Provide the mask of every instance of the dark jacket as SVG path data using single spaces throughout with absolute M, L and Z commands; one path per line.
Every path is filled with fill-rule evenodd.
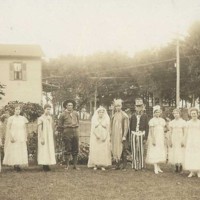
M 147 114 L 142 114 L 140 118 L 139 129 L 139 131 L 145 131 L 145 139 L 147 139 L 149 130 L 148 120 L 149 122 Z M 134 114 L 131 116 L 130 123 L 130 131 L 136 131 L 137 122 L 137 118 L 136 114 Z

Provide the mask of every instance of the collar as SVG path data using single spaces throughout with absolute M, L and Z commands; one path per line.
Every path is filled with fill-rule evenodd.
M 73 113 L 74 111 L 75 110 L 70 111 L 66 109 L 65 112 L 69 113 Z

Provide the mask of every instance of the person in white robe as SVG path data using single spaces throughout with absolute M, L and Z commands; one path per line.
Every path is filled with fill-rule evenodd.
M 99 107 L 95 112 L 92 118 L 91 130 L 90 141 L 90 149 L 89 154 L 88 167 L 93 167 L 95 171 L 99 166 L 104 171 L 106 166 L 107 167 L 111 165 L 111 152 L 110 133 L 110 119 L 105 108 L 103 107 Z
M 2 131 L 3 133 L 2 129 L 2 125 L 3 127 L 1 120 L 0 123 L 0 149 L 2 146 L 2 134 L 3 136 Z M 1 171 L 1 149 L 0 151 L 0 173 Z
M 182 172 L 182 168 L 184 155 L 184 138 L 186 127 L 186 121 L 181 118 L 180 114 L 181 114 L 179 109 L 175 109 L 173 110 L 174 120 L 170 121 L 169 124 L 169 141 L 168 158 L 168 162 L 173 165 L 175 165 L 175 172 Z
M 156 105 L 158 106 L 154 106 L 153 111 L 154 116 L 149 122 L 149 132 L 150 130 L 148 137 L 148 145 L 146 161 L 147 164 L 153 164 L 154 166 L 154 173 L 156 174 L 164 172 L 160 169 L 159 163 L 165 163 L 166 161 L 166 151 L 164 134 L 164 130 L 166 123 L 164 119 L 160 117 L 162 111 L 161 110 L 160 106 Z
M 191 115 L 191 120 L 190 120 L 187 122 L 185 140 L 185 152 L 184 165 L 184 169 L 190 171 L 190 173 L 188 177 L 190 178 L 193 176 L 195 176 L 195 173 L 200 179 L 200 121 L 198 118 L 198 116 L 199 112 L 197 108 L 191 108 L 189 111 L 190 117 Z
M 54 139 L 53 126 L 53 120 L 50 114 L 51 110 L 51 106 L 48 104 L 47 103 L 44 107 L 44 114 L 40 117 L 38 119 L 38 163 L 39 165 L 43 165 L 43 170 L 46 171 L 50 171 L 50 169 L 49 165 L 54 165 L 56 164 L 55 153 Z
M 27 142 L 27 129 L 26 125 L 28 121 L 25 117 L 20 115 L 21 110 L 20 106 L 16 105 L 14 115 L 9 117 L 7 122 L 6 135 L 4 149 L 4 155 L 3 164 L 5 165 L 14 166 L 15 171 L 21 171 L 20 165 L 24 165 L 26 166 L 28 165 L 28 161 Z

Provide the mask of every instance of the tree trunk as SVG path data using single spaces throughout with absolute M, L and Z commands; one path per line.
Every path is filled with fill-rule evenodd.
M 163 99 L 160 93 L 159 96 L 159 104 L 162 108 L 163 104 Z
M 196 106 L 195 105 L 195 95 L 193 93 L 192 98 L 192 107 Z

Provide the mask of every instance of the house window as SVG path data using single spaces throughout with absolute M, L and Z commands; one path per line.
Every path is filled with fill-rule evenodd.
M 26 64 L 22 62 L 13 62 L 15 63 L 11 63 L 10 66 L 10 80 L 20 80 L 25 81 L 26 79 Z
M 22 63 L 14 63 L 14 80 L 22 80 Z

